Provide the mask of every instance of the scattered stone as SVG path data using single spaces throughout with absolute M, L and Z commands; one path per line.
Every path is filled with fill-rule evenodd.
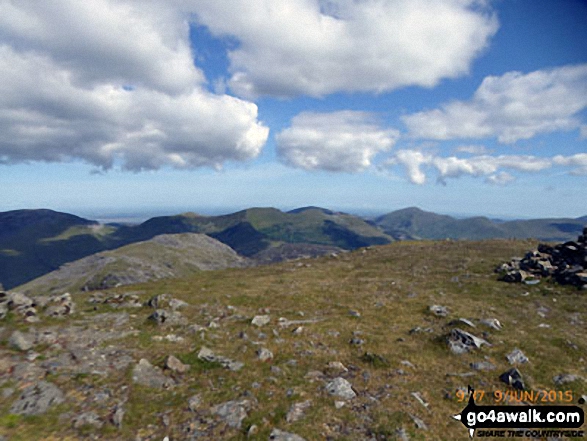
M 298 421 L 303 418 L 306 410 L 312 406 L 312 400 L 307 400 L 299 403 L 294 403 L 290 408 L 286 416 L 286 422 L 290 423 Z
M 214 362 L 219 363 L 224 367 L 232 371 L 237 371 L 241 369 L 245 364 L 241 362 L 234 361 L 228 358 L 214 354 L 213 351 L 206 347 L 202 347 L 198 354 L 198 359 L 202 360 L 214 363 Z
M 257 357 L 260 361 L 265 362 L 269 361 L 273 359 L 273 353 L 269 350 L 266 348 L 260 348 L 260 349 L 256 351 Z
M 428 428 L 424 421 L 415 415 L 414 415 L 410 413 L 409 415 L 410 417 L 413 421 L 418 429 L 424 430 L 428 430 Z
M 352 385 L 348 381 L 341 377 L 337 377 L 326 385 L 326 389 L 331 395 L 348 400 L 355 398 L 356 394 L 352 388 Z
M 77 429 L 87 426 L 91 426 L 95 428 L 101 428 L 103 424 L 95 412 L 86 412 L 81 414 L 74 418 L 73 423 L 73 427 Z
M 174 311 L 183 307 L 188 306 L 188 304 L 181 300 L 173 298 L 170 294 L 160 294 L 154 296 L 148 300 L 145 304 L 145 306 L 150 307 L 154 309 L 163 309 L 168 308 Z
M 201 403 L 201 396 L 200 394 L 196 394 L 188 399 L 188 406 L 191 411 L 195 412 Z
M 301 335 L 303 331 L 303 327 L 302 326 L 298 326 L 292 330 L 292 334 L 295 335 Z
M 64 402 L 64 394 L 58 387 L 51 383 L 45 381 L 41 381 L 31 386 L 27 387 L 13 404 L 10 409 L 10 413 L 21 415 L 39 415 L 45 413 L 51 406 L 60 404 Z
M 65 294 L 51 298 L 49 305 L 45 310 L 45 315 L 51 317 L 62 318 L 69 315 L 73 314 L 75 307 L 75 305 L 71 298 L 71 296 L 69 293 L 65 293 Z
M 271 320 L 269 315 L 257 315 L 252 319 L 251 324 L 255 326 L 260 327 L 264 326 L 270 323 Z
M 564 385 L 568 383 L 574 382 L 579 380 L 583 380 L 584 379 L 580 376 L 572 374 L 560 374 L 552 378 L 555 385 L 560 386 Z
M 486 340 L 482 339 L 471 334 L 458 328 L 453 328 L 450 332 L 447 338 L 448 345 L 451 351 L 456 354 L 462 354 L 471 350 L 480 348 L 484 344 L 491 346 Z
M 475 328 L 476 326 L 473 322 L 465 318 L 459 318 L 455 320 L 454 320 L 449 323 L 450 326 L 454 326 L 463 325 L 463 324 L 472 328 Z
M 415 365 L 410 362 L 411 361 L 406 360 L 402 360 L 401 363 L 403 365 L 407 367 L 409 367 L 413 369 L 415 369 Z
M 508 361 L 511 365 L 528 363 L 530 361 L 520 349 L 517 348 L 507 355 L 506 356 L 506 357 Z
M 168 356 L 165 363 L 165 367 L 170 370 L 174 372 L 176 372 L 182 374 L 188 371 L 189 369 L 189 365 L 184 364 L 178 359 L 175 356 L 172 355 Z
M 273 429 L 269 437 L 269 440 L 274 441 L 305 441 L 305 439 L 295 434 L 287 432 L 282 431 L 278 429 Z
M 470 363 L 470 367 L 475 370 L 480 371 L 484 371 L 495 370 L 496 366 L 489 362 L 483 361 L 479 362 L 476 362 Z
M 259 429 L 257 425 L 256 424 L 252 424 L 249 428 L 247 432 L 247 438 L 250 438 L 258 433 Z
M 420 392 L 412 392 L 411 394 L 420 404 L 426 408 L 430 407 L 429 406 L 429 403 L 426 402 L 421 395 Z
M 410 441 L 410 437 L 409 436 L 405 429 L 403 427 L 401 428 L 400 428 L 395 431 L 396 439 L 399 441 Z
M 151 321 L 159 325 L 163 325 L 163 324 L 172 326 L 183 325 L 187 323 L 187 320 L 179 312 L 173 311 L 169 311 L 162 309 L 158 309 L 149 316 L 147 320 Z
M 112 414 L 110 418 L 110 422 L 120 429 L 122 426 L 122 421 L 124 417 L 124 410 L 122 406 L 122 404 L 117 404 L 114 408 Z
M 501 381 L 519 390 L 525 390 L 525 385 L 522 376 L 518 369 L 513 368 L 501 374 L 499 378 Z
M 328 363 L 324 372 L 327 375 L 333 376 L 348 372 L 348 369 L 339 361 L 332 361 Z
M 247 411 L 250 409 L 251 405 L 250 401 L 246 400 L 240 401 L 230 401 L 214 406 L 211 410 L 212 414 L 218 415 L 230 428 L 241 429 L 242 422 L 248 415 Z
M 346 404 L 346 402 L 344 401 L 335 401 L 334 403 L 335 407 L 337 410 L 343 408 Z
M 167 389 L 173 387 L 175 383 L 174 380 L 164 375 L 160 368 L 151 365 L 148 360 L 142 358 L 134 368 L 132 374 L 132 379 L 135 383 L 154 388 L 160 388 Z
M 33 322 L 38 321 L 35 301 L 29 297 L 21 293 L 13 292 L 7 293 L 0 289 L 0 319 L 4 319 L 9 311 L 13 311 L 24 318 L 28 322 Z
M 447 308 L 445 306 L 437 305 L 432 305 L 429 307 L 429 311 L 435 315 L 439 317 L 444 317 L 448 316 L 449 312 Z
M 350 309 L 349 314 L 351 317 L 360 318 L 361 316 L 360 312 L 359 312 L 355 310 L 351 310 Z
M 365 342 L 365 340 L 358 337 L 353 337 L 349 340 L 349 344 L 357 346 L 363 345 Z
M 25 334 L 18 330 L 14 331 L 9 340 L 9 345 L 14 348 L 20 351 L 27 351 L 31 349 L 34 345 L 35 340 L 34 336 L 29 334 Z
M 502 325 L 498 319 L 494 318 L 486 318 L 488 319 L 483 319 L 479 322 L 482 324 L 495 330 L 500 330 L 502 329 Z
M 206 331 L 206 328 L 200 325 L 196 324 L 191 324 L 193 325 L 189 325 L 188 328 L 187 328 L 190 333 L 195 334 L 200 333 L 198 332 Z

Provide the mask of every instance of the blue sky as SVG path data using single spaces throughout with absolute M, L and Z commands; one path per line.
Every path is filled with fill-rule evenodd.
M 139 3 L 124 0 L 0 2 L 0 210 L 46 207 L 97 218 L 120 213 L 146 215 L 190 210 L 216 214 L 253 206 L 274 206 L 285 210 L 310 204 L 353 212 L 382 213 L 409 206 L 450 214 L 504 217 L 579 217 L 587 214 L 584 194 L 587 182 L 587 2 L 575 0 L 448 0 L 435 2 L 419 0 L 224 0 L 151 0 Z

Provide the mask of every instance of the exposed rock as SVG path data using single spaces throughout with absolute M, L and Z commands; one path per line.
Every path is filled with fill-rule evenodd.
M 260 327 L 264 326 L 270 323 L 270 319 L 271 320 L 269 315 L 257 315 L 252 319 L 251 324 L 255 326 Z
M 122 423 L 124 416 L 125 412 L 123 408 L 122 404 L 119 404 L 114 407 L 110 420 L 111 421 L 113 425 L 120 429 L 122 427 Z
M 307 400 L 299 403 L 294 403 L 290 408 L 286 416 L 286 421 L 289 423 L 295 422 L 303 418 L 305 411 L 312 406 L 312 400 Z
M 571 374 L 560 374 L 552 378 L 555 385 L 560 386 L 564 385 L 568 383 L 574 382 L 579 380 L 583 380 L 583 377 L 577 375 Z
M 143 306 L 138 295 L 132 292 L 120 294 L 115 294 L 105 298 L 101 291 L 93 294 L 88 301 L 91 303 L 98 303 L 107 304 L 119 308 L 139 308 Z
M 92 426 L 96 428 L 101 428 L 103 424 L 95 412 L 86 412 L 81 414 L 74 418 L 73 423 L 73 427 L 77 429 L 81 428 L 85 426 Z
M 348 400 L 355 398 L 356 394 L 352 388 L 352 385 L 348 381 L 341 377 L 337 377 L 326 385 L 326 389 L 331 395 Z
M 513 368 L 501 374 L 499 378 L 501 381 L 519 390 L 525 390 L 525 385 L 522 376 L 518 369 Z
M 160 368 L 152 366 L 147 359 L 141 359 L 138 364 L 134 368 L 132 374 L 132 379 L 135 383 L 154 388 L 161 388 L 166 389 L 171 387 L 175 384 L 174 380 L 164 375 Z
M 35 337 L 30 334 L 25 334 L 18 330 L 14 331 L 9 340 L 9 345 L 14 348 L 21 351 L 27 351 L 33 347 L 35 342 Z
M 426 402 L 421 395 L 421 393 L 419 392 L 412 392 L 411 394 L 420 404 L 426 408 L 430 407 L 429 406 L 429 403 Z
M 165 362 L 165 367 L 171 371 L 183 374 L 189 370 L 189 365 L 184 364 L 178 359 L 175 356 L 171 355 L 169 356 L 168 356 Z
M 187 320 L 179 312 L 173 311 L 169 311 L 162 309 L 157 309 L 147 319 L 159 325 L 164 325 L 175 326 L 187 324 Z
M 37 316 L 36 304 L 34 300 L 23 294 L 16 292 L 12 292 L 8 293 L 0 290 L 0 319 L 5 318 L 8 312 L 12 311 L 24 318 L 28 322 L 38 321 Z
M 178 299 L 173 298 L 170 294 L 160 294 L 153 297 L 146 302 L 145 305 L 154 309 L 163 309 L 167 308 L 175 311 L 183 307 L 188 306 L 188 303 Z
M 481 371 L 485 371 L 492 370 L 496 369 L 496 366 L 489 362 L 483 361 L 479 362 L 474 362 L 470 364 L 470 367 L 475 370 Z
M 452 321 L 448 324 L 451 326 L 465 325 L 471 327 L 471 328 L 475 328 L 476 326 L 472 321 L 465 318 L 459 318 L 457 319 Z
M 190 410 L 195 412 L 201 403 L 201 396 L 200 394 L 196 394 L 188 399 L 188 406 Z
M 57 296 L 51 298 L 49 304 L 45 310 L 45 315 L 51 317 L 55 317 L 60 318 L 65 317 L 73 313 L 75 308 L 75 305 L 69 293 L 65 293 L 65 294 Z
M 453 328 L 450 332 L 447 338 L 448 345 L 451 351 L 456 354 L 461 354 L 481 347 L 483 344 L 490 345 L 486 340 L 482 339 L 471 334 L 458 328 Z
M 361 316 L 360 312 L 359 312 L 355 310 L 350 310 L 349 313 L 350 316 L 356 318 L 360 318 Z
M 480 320 L 480 323 L 491 328 L 495 330 L 500 330 L 502 329 L 502 325 L 498 319 L 494 318 L 486 318 L 488 319 L 484 319 Z
M 415 415 L 411 414 L 409 414 L 410 417 L 418 429 L 424 430 L 428 430 L 428 428 L 424 421 Z
M 219 363 L 224 367 L 232 371 L 237 371 L 241 369 L 244 365 L 242 362 L 238 362 L 230 359 L 224 356 L 216 355 L 213 351 L 206 347 L 202 347 L 198 354 L 198 358 L 202 360 L 214 363 L 214 362 Z
M 263 362 L 269 361 L 273 359 L 273 353 L 269 350 L 266 348 L 260 348 L 260 349 L 256 351 L 258 359 Z
M 39 415 L 45 413 L 51 406 L 60 404 L 64 402 L 64 394 L 58 387 L 51 383 L 45 381 L 41 381 L 26 388 L 12 405 L 9 413 L 23 415 Z
M 399 441 L 410 441 L 410 437 L 409 436 L 405 429 L 403 427 L 401 428 L 400 428 L 395 431 L 396 439 Z
M 274 441 L 305 441 L 305 439 L 295 434 L 282 431 L 278 429 L 273 429 L 269 437 L 269 440 Z
M 429 307 L 429 311 L 435 315 L 439 317 L 444 317 L 448 316 L 449 312 L 447 308 L 445 306 L 437 305 L 432 305 Z
M 517 348 L 507 355 L 506 356 L 507 359 L 509 363 L 513 365 L 518 364 L 522 364 L 527 363 L 530 361 L 520 349 Z
M 332 361 L 327 364 L 327 365 L 324 371 L 325 374 L 328 375 L 333 376 L 348 372 L 348 369 L 339 361 Z
M 230 428 L 241 429 L 242 422 L 248 415 L 247 411 L 251 408 L 251 404 L 249 400 L 238 401 L 234 400 L 223 403 L 213 407 L 211 410 L 212 414 L 218 415 Z

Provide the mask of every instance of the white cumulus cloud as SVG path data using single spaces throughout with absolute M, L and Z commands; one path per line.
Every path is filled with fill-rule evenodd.
M 517 72 L 510 72 L 498 77 L 494 76 L 486 77 L 470 101 L 452 101 L 438 108 L 407 115 L 401 118 L 414 138 L 438 140 L 463 139 L 475 139 L 495 137 L 502 143 L 512 143 L 522 139 L 529 139 L 539 134 L 576 129 L 582 125 L 578 114 L 587 107 L 587 64 L 565 66 L 548 70 L 541 70 L 525 74 Z
M 527 155 L 500 155 L 496 156 L 484 155 L 462 158 L 454 156 L 445 157 L 423 152 L 416 150 L 399 150 L 384 163 L 387 167 L 399 165 L 404 167 L 409 181 L 415 184 L 421 185 L 425 183 L 427 179 L 426 169 L 431 169 L 435 171 L 438 181 L 444 184 L 447 178 L 458 178 L 463 176 L 484 177 L 488 183 L 503 185 L 513 181 L 516 177 L 504 170 L 530 173 L 537 173 L 557 165 L 578 167 L 570 173 L 578 174 L 582 171 L 587 173 L 587 154 L 578 154 L 573 156 L 539 157 Z
M 348 92 L 359 91 L 381 92 L 412 85 L 431 87 L 446 78 L 455 78 L 467 73 L 473 60 L 485 49 L 498 28 L 498 21 L 485 2 L 478 0 L 445 0 L 441 1 L 419 0 L 296 0 L 201 0 L 187 3 L 193 8 L 199 23 L 208 27 L 215 36 L 233 36 L 240 44 L 229 52 L 231 76 L 228 83 L 235 93 L 249 98 L 261 95 L 292 96 L 303 94 L 318 96 L 344 91 Z
M 31 0 L 15 2 L 2 0 L 0 4 L 0 163 L 81 159 L 102 168 L 108 168 L 117 163 L 130 170 L 154 169 L 166 165 L 182 168 L 205 166 L 219 167 L 226 161 L 251 159 L 259 154 L 268 136 L 268 129 L 257 120 L 257 105 L 227 95 L 210 93 L 204 88 L 205 76 L 194 64 L 189 38 L 188 13 L 172 3 L 154 1 L 96 0 L 85 2 L 69 0 L 39 2 Z
M 377 153 L 389 150 L 394 144 L 399 136 L 398 130 L 380 128 L 370 113 L 354 111 L 341 111 L 329 113 L 322 113 L 304 112 L 294 117 L 290 126 L 276 135 L 278 154 L 282 161 L 294 167 L 310 170 L 319 169 L 340 172 L 356 172 L 364 170 L 370 166 L 374 157 Z

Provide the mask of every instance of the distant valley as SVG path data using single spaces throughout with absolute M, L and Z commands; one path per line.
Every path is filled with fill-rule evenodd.
M 424 211 L 417 208 L 407 208 L 370 219 L 317 207 L 306 207 L 286 212 L 273 208 L 253 208 L 222 216 L 204 216 L 191 213 L 156 217 L 137 225 L 103 224 L 69 214 L 46 210 L 19 210 L 0 213 L 0 283 L 8 290 L 59 269 L 64 264 L 106 251 L 119 249 L 115 255 L 118 263 L 133 261 L 125 253 L 129 245 L 150 240 L 161 235 L 192 233 L 206 235 L 231 248 L 241 257 L 259 263 L 267 263 L 299 257 L 320 255 L 374 245 L 383 245 L 399 240 L 442 239 L 534 238 L 543 241 L 562 241 L 575 239 L 587 221 L 587 216 L 579 218 L 543 219 L 500 222 L 483 217 L 460 219 Z M 194 250 L 175 250 L 173 260 L 179 263 L 182 252 L 188 262 Z M 145 260 L 147 267 L 161 264 Z M 184 274 L 185 268 L 178 272 Z

